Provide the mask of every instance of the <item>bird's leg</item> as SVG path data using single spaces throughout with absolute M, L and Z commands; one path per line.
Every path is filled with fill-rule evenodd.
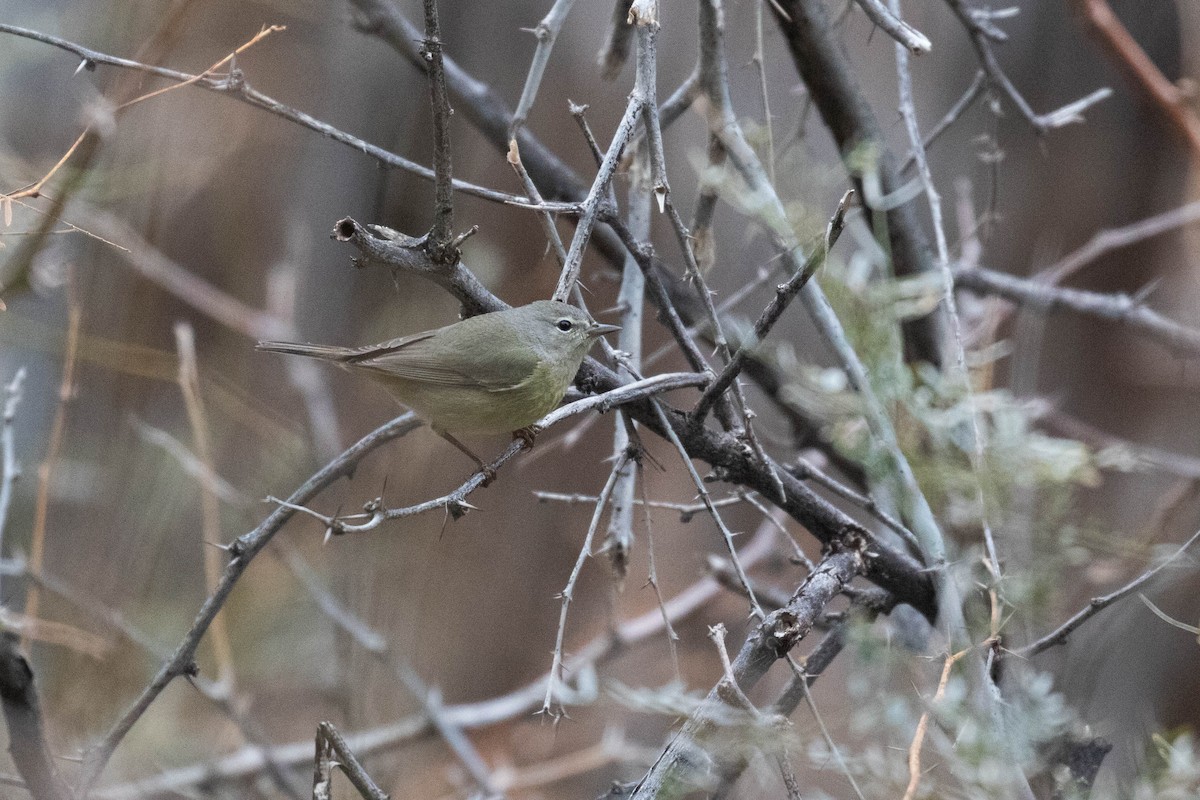
M 532 450 L 534 446 L 535 438 L 538 432 L 536 426 L 527 426 L 512 432 L 513 441 L 522 440 L 525 450 Z
M 450 443 L 470 458 L 476 463 L 479 472 L 484 475 L 483 487 L 487 487 L 496 477 L 496 471 L 490 466 L 485 464 L 482 460 L 463 444 L 447 432 L 439 430 L 435 428 L 434 430 L 437 434 Z

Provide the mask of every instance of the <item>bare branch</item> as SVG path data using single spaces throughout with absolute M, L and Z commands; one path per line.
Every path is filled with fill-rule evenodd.
M 751 631 L 731 666 L 734 681 L 743 693 L 753 687 L 775 661 L 785 656 L 811 629 L 821 611 L 859 571 L 861 563 L 857 554 L 851 551 L 830 554 L 784 607 L 770 614 Z M 680 797 L 701 786 L 696 785 L 707 770 L 703 765 L 717 755 L 709 750 L 719 730 L 720 709 L 726 705 L 717 686 L 711 690 L 699 709 L 688 719 L 660 758 L 632 792 L 631 797 L 638 800 Z
M 8 729 L 9 751 L 26 787 L 34 800 L 65 800 L 70 796 L 56 771 L 46 738 L 44 722 L 39 699 L 34 684 L 34 674 L 26 659 L 19 653 L 19 639 L 16 634 L 6 631 L 0 634 L 0 705 Z
M 1187 92 L 1167 78 L 1149 57 L 1117 17 L 1105 0 L 1072 0 L 1071 4 L 1088 26 L 1090 32 L 1132 86 L 1150 99 L 1156 109 L 1188 145 L 1194 158 L 1200 157 L 1200 118 L 1193 107 L 1191 98 Z
M 1053 631 L 1033 642 L 1021 648 L 1018 652 L 1022 657 L 1031 657 L 1066 642 L 1069 635 L 1094 616 L 1106 608 L 1137 591 L 1170 565 L 1179 560 L 1200 538 L 1200 531 L 1197 531 L 1172 554 L 1163 561 L 1120 588 L 1106 595 L 1093 598 L 1088 604 Z
M 317 753 L 314 774 L 313 797 L 328 800 L 333 799 L 332 772 L 334 767 L 339 767 L 365 800 L 389 800 L 388 795 L 381 790 L 366 771 L 349 745 L 333 725 L 328 722 L 320 722 L 317 727 L 316 744 Z
M 576 0 L 556 0 L 550 10 L 532 31 L 538 42 L 517 107 L 510 124 L 509 138 L 514 138 L 517 132 L 523 126 L 534 103 L 557 37 L 573 5 Z
M 16 413 L 23 396 L 23 384 L 26 374 L 25 367 L 19 367 L 11 380 L 4 388 L 3 414 L 0 420 L 0 554 L 3 554 L 3 537 L 12 500 L 14 486 L 20 475 L 20 467 L 16 457 L 16 448 L 14 430 Z
M 932 45 L 928 37 L 904 21 L 894 9 L 890 10 L 879 0 L 857 0 L 859 5 L 870 19 L 901 46 L 914 55 L 921 55 L 928 52 L 932 49 Z
M 100 776 L 115 750 L 151 704 L 174 678 L 191 673 L 195 670 L 194 657 L 200 641 L 250 562 L 295 513 L 290 507 L 279 507 L 253 530 L 236 540 L 229 548 L 231 558 L 216 589 L 204 602 L 193 624 L 167 661 L 162 665 L 150 683 L 104 737 L 87 750 L 78 783 L 78 794 L 86 797 Z M 302 505 L 339 478 L 349 474 L 360 461 L 376 448 L 418 427 L 420 422 L 410 413 L 393 419 L 366 436 L 319 470 L 289 497 L 289 504 Z
M 955 286 L 979 294 L 999 296 L 1035 311 L 1044 312 L 1067 310 L 1112 321 L 1126 326 L 1130 331 L 1158 342 L 1177 356 L 1200 357 L 1200 330 L 1182 325 L 1143 305 L 1140 298 L 1122 294 L 1103 294 L 1089 291 L 1052 286 L 979 267 L 954 269 Z
M 452 113 L 448 100 L 444 70 L 437 0 L 424 0 L 425 34 L 421 44 L 421 56 L 426 61 L 431 93 L 435 183 L 434 221 L 430 231 L 430 244 L 433 261 L 448 263 L 458 259 L 456 249 L 451 247 L 453 232 L 453 182 L 452 157 L 449 126 Z
M 1102 88 L 1057 110 L 1041 115 L 1037 114 L 1016 87 L 1000 65 L 992 48 L 993 41 L 1005 39 L 1005 34 L 994 26 L 984 10 L 970 8 L 964 0 L 946 0 L 947 4 L 958 18 L 970 37 L 981 67 L 987 75 L 990 83 L 1006 95 L 1029 125 L 1040 135 L 1065 125 L 1084 121 L 1082 114 L 1092 106 L 1108 98 L 1112 93 L 1110 89 Z

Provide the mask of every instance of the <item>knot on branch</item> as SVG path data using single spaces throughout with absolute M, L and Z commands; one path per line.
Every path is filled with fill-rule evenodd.
M 772 650 L 777 658 L 783 658 L 803 637 L 805 630 L 796 614 L 785 608 L 777 611 L 768 616 L 763 625 L 766 643 Z

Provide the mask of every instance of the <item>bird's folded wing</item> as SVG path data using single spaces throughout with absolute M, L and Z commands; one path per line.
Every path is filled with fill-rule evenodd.
M 451 387 L 480 388 L 491 391 L 503 391 L 512 388 L 526 379 L 536 366 L 536 358 L 519 358 L 520 363 L 486 352 L 488 348 L 476 346 L 484 343 L 472 342 L 449 353 L 434 343 L 435 330 L 362 348 L 349 361 L 357 366 L 403 379 Z M 453 364 L 446 363 L 452 358 Z

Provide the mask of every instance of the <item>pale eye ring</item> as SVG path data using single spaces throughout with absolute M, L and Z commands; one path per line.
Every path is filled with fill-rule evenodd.
M 571 320 L 563 318 L 556 321 L 556 327 L 563 332 L 569 332 L 574 326 Z

